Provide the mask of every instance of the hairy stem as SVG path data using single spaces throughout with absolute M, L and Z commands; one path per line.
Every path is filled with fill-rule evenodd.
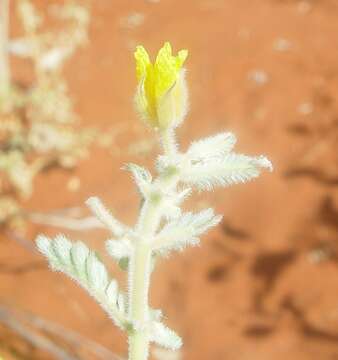
M 167 129 L 161 133 L 161 141 L 164 152 L 167 156 L 177 153 L 177 146 L 175 138 L 175 134 L 174 129 L 169 128 Z
M 143 236 L 135 246 L 133 255 L 131 257 L 129 267 L 129 314 L 133 323 L 133 328 L 129 336 L 129 360 L 147 360 L 149 352 L 149 331 L 148 327 L 149 323 L 149 308 L 148 299 L 152 262 L 152 252 L 150 240 L 158 228 L 163 215 L 161 203 L 161 198 L 157 199 L 148 199 L 143 202 L 137 229 Z M 155 181 L 160 189 L 164 191 L 175 188 L 179 179 L 177 172 L 171 172 L 168 174 L 160 174 L 159 178 Z M 175 149 L 173 134 L 166 134 L 162 141 L 164 145 L 166 155 L 170 155 Z
M 9 0 L 0 0 L 0 91 L 6 92 L 8 89 L 10 81 L 10 72 L 8 56 L 9 28 Z
M 131 259 L 130 270 L 130 313 L 134 327 L 129 337 L 129 360 L 145 360 L 148 358 L 149 348 L 149 333 L 147 328 L 147 322 L 149 315 L 148 297 L 151 268 L 151 250 L 149 244 L 140 243 L 137 246 Z
M 129 311 L 133 324 L 133 329 L 129 337 L 129 360 L 144 360 L 148 359 L 149 349 L 149 331 L 148 327 L 149 319 L 149 308 L 148 299 L 151 271 L 151 260 L 152 251 L 151 246 L 148 240 L 153 235 L 157 228 L 161 217 L 161 213 L 158 202 L 153 202 L 147 199 L 142 206 L 140 218 L 138 225 L 140 232 L 144 235 L 145 239 L 140 239 L 135 246 L 133 255 L 131 256 L 129 270 Z

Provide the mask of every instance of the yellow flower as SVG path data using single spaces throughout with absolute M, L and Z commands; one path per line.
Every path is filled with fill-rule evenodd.
M 137 46 L 135 53 L 136 65 L 136 75 L 139 83 L 135 99 L 137 108 L 141 115 L 144 121 L 151 125 L 152 127 L 164 130 L 168 128 L 177 126 L 183 119 L 186 114 L 187 108 L 187 91 L 185 81 L 183 65 L 188 55 L 188 50 L 182 50 L 178 52 L 177 56 L 173 56 L 171 46 L 167 41 L 159 51 L 154 64 L 151 63 L 148 53 L 143 46 Z

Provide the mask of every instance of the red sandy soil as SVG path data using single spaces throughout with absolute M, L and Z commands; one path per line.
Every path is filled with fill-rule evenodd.
M 338 130 L 338 2 L 334 0 L 297 1 L 293 0 L 172 0 L 150 1 L 101 0 L 94 2 L 90 45 L 75 56 L 67 68 L 67 75 L 78 112 L 86 125 L 95 126 L 103 130 L 122 128 L 111 151 L 94 147 L 89 159 L 82 162 L 75 173 L 52 170 L 38 178 L 34 197 L 25 205 L 29 209 L 41 212 L 81 205 L 90 195 L 97 194 L 126 222 L 132 224 L 137 213 L 138 201 L 131 179 L 120 167 L 127 161 L 153 166 L 151 160 L 157 148 L 145 156 L 131 154 L 129 145 L 153 139 L 151 132 L 144 129 L 133 109 L 132 100 L 135 88 L 133 49 L 140 42 L 155 53 L 165 40 L 170 40 L 176 49 L 188 48 L 190 53 L 187 64 L 191 106 L 190 113 L 178 135 L 184 148 L 191 140 L 223 130 L 233 131 L 238 137 L 237 151 L 252 154 L 267 154 L 276 169 L 251 183 L 196 196 L 195 203 L 198 208 L 210 205 L 225 216 L 222 225 L 205 236 L 201 247 L 190 249 L 159 264 L 151 289 L 151 304 L 164 310 L 168 322 L 184 339 L 183 360 L 197 360 L 338 359 L 338 191 Z M 97 305 L 79 288 L 63 276 L 50 272 L 41 256 L 33 254 L 3 234 L 0 244 L 0 297 L 2 301 L 68 327 L 120 354 L 126 354 L 126 339 L 111 324 Z M 101 249 L 107 233 L 90 231 L 83 233 L 66 231 L 68 235 Z M 56 234 L 59 229 L 31 225 L 28 235 L 31 241 L 39 233 Z M 26 347 L 21 353 L 22 359 L 48 359 L 34 348 Z M 73 174 L 81 178 L 81 189 L 75 193 L 67 191 L 67 182 Z M 15 343 L 1 327 L 0 346 L 15 348 Z M 128 17 L 135 13 L 144 14 L 144 23 L 128 27 Z M 16 66 L 17 78 L 25 77 L 25 68 Z M 114 267 L 113 271 L 122 280 L 122 275 Z M 19 33 L 15 22 L 12 33 Z M 50 3 L 40 0 L 38 4 Z

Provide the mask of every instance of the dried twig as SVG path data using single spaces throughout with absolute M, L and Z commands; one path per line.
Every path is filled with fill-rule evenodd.
M 20 234 L 14 231 L 9 230 L 5 230 L 5 235 L 9 238 L 13 240 L 18 243 L 18 244 L 31 252 L 36 253 L 38 253 L 33 243 Z
M 73 356 L 47 338 L 22 325 L 19 321 L 16 320 L 8 309 L 0 306 L 0 323 L 8 327 L 24 338 L 28 342 L 35 347 L 39 348 L 48 352 L 58 359 L 65 360 L 79 360 L 78 357 Z
M 72 360 L 79 359 L 78 355 L 75 357 L 67 353 L 42 335 L 31 330 L 34 328 L 49 334 L 57 336 L 77 350 L 84 349 L 96 356 L 97 359 L 108 360 L 124 360 L 124 359 L 116 355 L 106 348 L 106 347 L 84 337 L 76 332 L 65 327 L 43 318 L 38 315 L 15 309 L 15 311 L 10 308 L 0 304 L 0 322 L 14 330 L 28 341 L 35 346 L 46 350 L 58 358 L 64 360 Z M 24 322 L 30 325 L 29 330 L 20 323 Z M 50 347 L 50 342 L 54 346 Z M 62 351 L 57 351 L 58 349 Z M 27 332 L 28 338 L 26 335 Z
M 124 360 L 120 357 L 119 357 L 103 346 L 91 340 L 84 337 L 76 332 L 66 328 L 63 326 L 50 321 L 36 315 L 35 314 L 25 313 L 24 315 L 25 319 L 38 329 L 43 330 L 56 335 L 66 340 L 73 345 L 79 348 L 80 347 L 88 349 L 92 353 L 96 355 L 100 358 L 106 360 Z

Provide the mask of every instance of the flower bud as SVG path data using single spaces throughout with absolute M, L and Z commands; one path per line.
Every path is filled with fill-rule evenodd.
M 185 79 L 185 71 L 182 67 L 186 59 L 188 54 L 187 50 L 182 50 L 178 52 L 177 57 L 172 55 L 171 45 L 167 42 L 159 51 L 154 64 L 151 63 L 148 53 L 142 46 L 138 46 L 135 52 L 136 66 L 136 73 L 138 82 L 137 92 L 135 98 L 136 106 L 143 120 L 152 127 L 161 131 L 178 126 L 183 120 L 187 111 L 188 96 Z

